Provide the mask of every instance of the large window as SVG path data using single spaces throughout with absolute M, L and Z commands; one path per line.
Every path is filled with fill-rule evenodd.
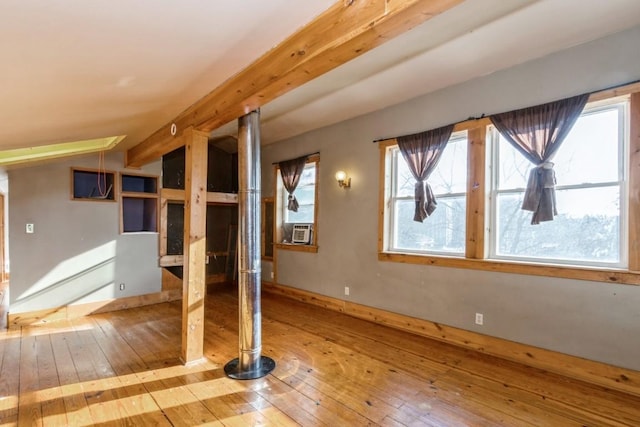
M 640 147 L 640 96 L 637 84 L 623 88 L 594 94 L 551 160 L 554 164 L 557 214 L 552 220 L 532 225 L 532 212 L 521 209 L 524 193 L 533 165 L 498 133 L 487 117 L 457 124 L 440 162 L 428 180 L 437 199 L 437 209 L 421 223 L 413 221 L 414 182 L 394 139 L 381 142 L 381 178 L 379 259 L 382 260 L 537 275 L 543 275 L 619 283 L 638 283 L 640 279 L 640 246 L 634 243 L 640 238 L 640 201 L 634 196 L 640 189 L 640 163 L 637 159 Z
M 553 221 L 542 222 L 534 226 L 530 224 L 532 213 L 521 209 L 525 186 L 532 165 L 492 128 L 494 176 L 491 209 L 491 240 L 490 258 L 518 259 L 558 263 L 622 266 L 626 264 L 626 205 L 625 201 L 626 187 L 624 154 L 626 137 L 627 99 L 587 106 L 553 159 L 557 182 L 556 191 L 558 214 Z
M 427 181 L 431 186 L 437 202 L 437 209 L 422 223 L 413 221 L 415 204 L 414 199 L 414 191 L 415 181 L 397 145 L 388 148 L 388 168 L 390 172 L 387 176 L 388 201 L 387 247 L 389 251 L 402 252 L 456 254 L 461 255 L 465 253 L 466 184 L 467 144 L 466 131 L 453 134 L 443 153 L 439 162 Z
M 279 169 L 276 167 L 277 196 L 276 205 L 276 243 L 278 248 L 292 249 L 303 246 L 308 249 L 317 247 L 317 191 L 319 156 L 315 154 L 308 159 L 294 193 L 298 203 L 297 211 L 288 210 L 288 199 L 289 195 L 283 184 Z

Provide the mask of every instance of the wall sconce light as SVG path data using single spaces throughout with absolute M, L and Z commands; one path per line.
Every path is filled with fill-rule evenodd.
M 344 188 L 345 189 L 350 188 L 351 184 L 351 178 L 347 177 L 346 173 L 343 171 L 338 171 L 335 175 L 335 177 L 337 181 L 340 188 Z

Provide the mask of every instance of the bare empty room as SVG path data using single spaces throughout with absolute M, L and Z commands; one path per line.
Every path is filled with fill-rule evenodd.
M 0 3 L 0 118 L 0 426 L 220 425 L 383 426 L 640 426 L 640 56 L 640 3 L 635 0 L 355 0 L 205 2 L 38 0 Z

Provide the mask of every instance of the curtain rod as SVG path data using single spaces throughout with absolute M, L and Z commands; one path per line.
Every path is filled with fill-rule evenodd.
M 487 116 L 483 113 L 481 116 L 477 117 L 470 116 L 465 120 L 458 122 L 453 123 L 454 126 L 461 123 L 474 120 L 480 120 L 486 118 Z M 383 138 L 374 140 L 371 142 L 376 143 L 383 142 L 399 138 L 400 137 L 404 135 L 400 135 L 400 136 L 391 137 L 387 138 Z M 418 133 L 420 132 L 415 132 Z
M 310 157 L 315 155 L 319 155 L 320 153 L 318 150 L 317 152 L 306 154 L 307 155 L 298 156 L 295 158 L 306 157 Z M 276 162 L 273 162 L 272 165 L 276 165 L 284 161 L 291 160 L 293 159 L 289 159 L 285 160 Z
M 586 92 L 591 95 L 596 94 L 600 92 L 604 92 L 613 90 L 627 86 L 634 85 L 640 83 L 640 80 L 637 80 L 629 82 L 611 86 L 601 89 L 589 92 Z M 462 123 L 466 121 L 477 120 L 487 117 L 484 113 L 480 117 L 470 117 L 464 121 L 453 123 L 456 124 Z M 371 141 L 375 143 L 383 142 L 399 138 L 397 137 L 390 137 L 388 138 L 382 138 Z

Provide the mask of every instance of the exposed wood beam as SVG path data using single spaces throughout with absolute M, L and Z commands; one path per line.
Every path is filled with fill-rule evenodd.
M 236 75 L 231 78 L 195 103 L 173 120 L 162 127 L 142 142 L 128 150 L 126 160 L 129 167 L 141 166 L 185 144 L 179 137 L 183 130 L 191 126 L 200 131 L 209 132 L 255 109 L 372 49 L 462 2 L 464 0 L 358 0 L 348 1 L 340 0 L 313 21 L 298 31 Z M 171 131 L 173 123 L 177 130 L 174 137 Z
M 183 297 L 182 332 L 182 349 L 181 356 L 184 363 L 195 362 L 203 357 L 204 337 L 204 300 L 206 293 L 206 192 L 208 149 L 208 134 L 188 128 L 184 132 L 184 139 L 186 143 L 185 156 L 185 192 L 184 237 Z

